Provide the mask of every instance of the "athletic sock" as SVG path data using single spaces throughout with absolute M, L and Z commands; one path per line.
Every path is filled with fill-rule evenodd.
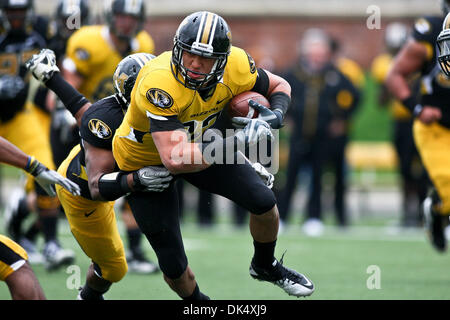
M 256 266 L 263 267 L 270 267 L 275 259 L 274 255 L 276 243 L 276 239 L 275 241 L 267 243 L 263 243 L 255 241 L 253 241 L 255 251 L 254 252 L 253 261 Z
M 56 240 L 57 228 L 57 216 L 46 216 L 44 217 L 40 217 L 40 219 L 43 235 L 44 233 L 45 242 L 48 242 L 52 240 Z
M 37 236 L 41 230 L 40 226 L 38 221 L 36 220 L 29 228 L 26 232 L 24 237 L 32 242 L 35 242 Z
M 183 297 L 182 299 L 187 301 L 204 300 L 210 300 L 210 298 L 201 292 L 200 292 L 198 284 L 196 284 L 196 286 L 193 292 L 190 296 L 186 297 Z
M 80 293 L 81 298 L 84 300 L 104 300 L 103 293 L 104 295 L 104 292 L 100 292 L 96 290 L 93 289 L 86 284 L 85 284 L 82 289 Z
M 141 230 L 138 228 L 133 228 L 131 229 L 127 229 L 127 233 L 128 239 L 129 248 L 133 254 L 140 254 L 141 252 L 141 248 L 140 246 L 142 234 Z

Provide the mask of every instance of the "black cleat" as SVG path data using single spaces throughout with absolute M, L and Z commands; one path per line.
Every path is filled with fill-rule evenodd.
M 427 230 L 428 236 L 433 246 L 437 251 L 442 252 L 446 251 L 447 241 L 445 235 L 445 226 L 446 228 L 445 220 L 449 218 L 442 215 L 437 212 L 433 209 L 433 202 L 431 197 L 427 197 L 423 203 L 423 209 L 425 220 L 425 225 Z
M 313 283 L 306 277 L 296 271 L 283 266 L 283 256 L 279 262 L 275 259 L 271 267 L 269 268 L 262 268 L 255 265 L 253 260 L 252 260 L 249 271 L 251 276 L 255 279 L 262 281 L 267 281 L 272 283 L 283 289 L 287 294 L 298 297 L 303 297 L 311 295 L 315 289 Z

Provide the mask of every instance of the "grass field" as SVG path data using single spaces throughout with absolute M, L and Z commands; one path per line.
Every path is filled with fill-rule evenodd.
M 344 231 L 327 226 L 324 236 L 317 238 L 310 238 L 302 235 L 298 226 L 292 225 L 279 237 L 276 254 L 278 259 L 286 249 L 284 260 L 286 265 L 308 275 L 316 285 L 316 292 L 309 299 L 315 300 L 342 299 L 356 300 L 401 299 L 449 299 L 450 274 L 448 270 L 450 263 L 450 255 L 436 253 L 427 242 L 422 230 L 399 231 L 390 226 L 389 220 L 364 225 L 360 224 Z M 232 228 L 226 221 L 220 223 L 212 229 L 201 229 L 192 222 L 183 223 L 182 230 L 189 262 L 196 275 L 200 288 L 212 298 L 223 300 L 262 300 L 297 299 L 288 296 L 280 289 L 271 284 L 255 281 L 248 275 L 248 267 L 253 250 L 251 238 L 247 229 L 240 230 Z M 156 299 L 179 299 L 165 284 L 160 273 L 148 276 L 128 274 L 105 295 L 107 299 L 127 300 Z M 71 279 L 65 268 L 51 273 L 46 272 L 42 266 L 33 266 L 48 299 L 63 300 L 74 300 L 77 294 L 76 290 L 68 288 L 66 282 Z M 70 247 L 76 250 L 76 264 L 81 268 L 81 283 L 83 283 L 89 260 L 78 247 L 68 228 L 66 221 L 62 220 L 60 227 L 61 239 L 65 247 Z M 373 274 L 369 266 L 379 267 L 379 288 L 368 289 L 367 281 Z M 11 299 L 5 283 L 0 285 L 0 299 Z M 148 256 L 155 257 L 146 241 L 144 246 L 148 251 Z

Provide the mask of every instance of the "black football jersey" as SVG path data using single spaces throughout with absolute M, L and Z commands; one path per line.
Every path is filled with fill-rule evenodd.
M 17 77 L 21 78 L 25 85 L 13 98 L 0 97 L 0 121 L 5 122 L 13 118 L 15 114 L 23 109 L 26 99 L 29 86 L 29 79 L 30 75 L 24 64 L 31 58 L 33 54 L 39 53 L 40 49 L 45 47 L 46 45 L 45 39 L 38 33 L 33 31 L 34 32 L 19 34 L 15 34 L 7 33 L 0 36 L 0 77 L 6 76 Z
M 75 158 L 71 162 L 67 171 L 67 177 L 79 185 L 81 189 L 81 195 L 87 199 L 91 199 L 85 168 L 85 153 L 83 145 L 84 141 L 95 147 L 108 150 L 112 150 L 112 141 L 116 130 L 120 125 L 124 117 L 124 110 L 115 95 L 100 100 L 91 105 L 83 115 L 80 128 L 81 144 L 81 150 Z
M 420 90 L 421 95 L 420 102 L 423 105 L 428 105 L 438 107 L 442 110 L 442 119 L 438 122 L 444 126 L 450 128 L 450 81 L 441 70 L 441 69 L 437 60 L 437 56 L 439 53 L 436 42 L 437 37 L 441 31 L 444 18 L 442 17 L 424 17 L 416 20 L 413 30 L 412 37 L 417 41 L 425 45 L 428 52 L 427 62 L 422 66 Z

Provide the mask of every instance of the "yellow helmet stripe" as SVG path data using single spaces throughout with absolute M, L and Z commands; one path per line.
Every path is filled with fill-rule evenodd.
M 450 13 L 448 14 L 447 15 L 444 21 L 444 25 L 443 29 L 445 30 L 446 29 L 450 29 Z
M 204 27 L 201 39 L 201 43 L 208 44 L 208 41 L 211 36 L 211 31 L 215 14 L 208 12 L 207 15 L 205 23 L 205 27 Z

